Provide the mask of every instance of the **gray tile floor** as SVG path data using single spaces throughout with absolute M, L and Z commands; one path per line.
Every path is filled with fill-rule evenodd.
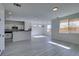
M 2 55 L 3 56 L 79 56 L 79 45 L 69 43 L 55 40 L 53 41 L 58 43 L 59 41 L 59 43 L 62 44 L 69 46 L 71 49 L 68 49 L 70 50 L 54 45 L 48 43 L 49 39 L 48 40 L 46 36 L 45 38 L 32 38 L 32 40 L 26 41 L 12 42 L 10 42 L 6 44 L 6 48 Z

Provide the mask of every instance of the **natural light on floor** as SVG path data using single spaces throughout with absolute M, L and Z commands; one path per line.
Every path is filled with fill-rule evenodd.
M 50 41 L 48 43 L 59 46 L 66 49 L 71 49 L 71 48 L 64 45 L 61 45 L 61 44 Z
M 40 35 L 38 36 L 32 36 L 35 38 L 40 38 L 45 37 L 47 36 Z

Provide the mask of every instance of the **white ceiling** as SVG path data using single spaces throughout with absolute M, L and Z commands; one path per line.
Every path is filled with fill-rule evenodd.
M 68 15 L 79 12 L 79 4 L 75 3 L 76 4 L 70 4 L 66 3 L 68 4 L 64 3 L 66 4 L 62 3 L 61 4 L 59 3 L 39 3 L 35 4 L 34 2 L 34 4 L 32 3 L 28 4 L 30 3 L 23 3 L 25 4 L 21 3 L 22 7 L 20 8 L 19 8 L 15 6 L 11 3 L 6 3 L 4 4 L 3 4 L 7 12 L 6 12 L 8 16 L 8 12 L 12 12 L 12 15 L 9 16 L 14 17 L 21 17 L 30 18 L 28 17 L 33 18 L 37 18 L 43 20 L 50 20 L 57 17 L 60 17 Z M 53 7 L 57 7 L 60 9 L 56 12 L 54 12 L 52 11 Z

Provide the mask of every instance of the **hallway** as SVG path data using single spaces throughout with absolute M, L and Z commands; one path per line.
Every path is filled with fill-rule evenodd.
M 40 38 L 33 38 L 32 40 L 26 41 L 28 40 L 24 41 L 15 42 L 7 44 L 6 48 L 5 53 L 1 54 L 4 56 L 71 56 L 76 55 L 74 56 L 79 56 L 79 45 L 72 44 L 65 42 L 63 42 L 55 40 L 54 42 L 57 42 L 58 44 L 58 42 L 62 44 L 65 43 L 64 45 L 68 45 L 71 49 L 67 49 L 54 45 L 48 43 L 49 39 L 46 38 L 48 37 L 44 37 Z

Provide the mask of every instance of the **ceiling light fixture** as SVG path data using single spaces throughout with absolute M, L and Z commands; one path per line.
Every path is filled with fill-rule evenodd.
M 14 6 L 21 7 L 21 4 L 17 3 L 13 3 Z
M 58 11 L 59 8 L 58 7 L 54 7 L 53 10 L 54 11 Z

